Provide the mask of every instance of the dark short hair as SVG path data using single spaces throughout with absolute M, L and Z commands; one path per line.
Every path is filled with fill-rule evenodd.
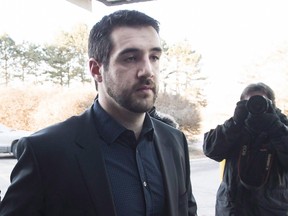
M 261 82 L 257 82 L 259 83 L 253 83 L 248 85 L 243 91 L 240 97 L 240 100 L 242 100 L 246 97 L 245 96 L 253 92 L 255 92 L 257 91 L 262 93 L 266 95 L 268 99 L 270 99 L 275 106 L 275 94 L 273 90 L 267 85 Z
M 131 27 L 146 26 L 150 26 L 154 28 L 158 34 L 159 32 L 159 22 L 151 17 L 141 12 L 134 10 L 119 10 L 115 12 L 105 16 L 98 22 L 94 25 L 90 32 L 88 44 L 88 52 L 89 58 L 93 58 L 104 65 L 104 68 L 109 65 L 109 56 L 111 51 L 113 47 L 113 44 L 110 36 L 113 30 L 117 27 L 126 26 Z

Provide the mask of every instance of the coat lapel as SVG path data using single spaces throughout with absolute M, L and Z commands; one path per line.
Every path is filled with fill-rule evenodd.
M 174 161 L 173 152 L 173 150 L 170 145 L 168 145 L 169 141 L 163 132 L 163 135 L 161 130 L 160 127 L 155 135 L 155 143 L 157 150 L 159 154 L 159 157 L 163 172 L 163 176 L 166 189 L 167 198 L 168 204 L 167 202 L 168 210 L 168 215 L 171 216 L 177 215 L 178 196 L 177 185 L 178 185 L 177 180 L 175 169 L 176 169 Z
M 77 142 L 79 150 L 76 154 L 82 174 L 92 198 L 93 201 L 96 207 L 97 216 L 116 216 L 114 203 L 111 191 L 108 177 L 106 172 L 105 163 L 99 145 L 102 140 L 100 140 L 93 122 L 92 110 L 85 112 L 83 118 L 84 122 L 81 122 L 83 126 L 82 131 Z

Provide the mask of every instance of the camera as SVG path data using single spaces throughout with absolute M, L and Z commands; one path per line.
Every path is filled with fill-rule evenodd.
M 271 105 L 271 101 L 262 96 L 258 95 L 253 95 L 255 96 L 250 97 L 246 104 L 246 107 L 250 114 L 255 115 L 261 114 L 267 112 Z

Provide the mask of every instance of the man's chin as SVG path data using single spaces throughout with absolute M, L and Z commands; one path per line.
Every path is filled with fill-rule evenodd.
M 155 100 L 154 94 L 152 95 L 147 96 L 149 97 L 132 97 L 128 100 L 127 100 L 123 103 L 122 104 L 125 108 L 132 112 L 139 113 L 144 113 L 148 111 L 154 106 Z
M 132 106 L 131 105 L 128 109 L 133 112 L 138 113 L 143 113 L 147 112 L 153 108 L 154 104 L 155 103 L 150 103 L 152 104 L 146 104 L 140 105 L 140 104 Z

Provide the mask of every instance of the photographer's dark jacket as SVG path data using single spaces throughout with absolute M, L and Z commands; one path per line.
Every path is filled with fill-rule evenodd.
M 20 152 L 19 160 L 11 174 L 11 184 L 0 206 L 0 216 L 14 216 L 18 215 L 33 216 L 116 216 L 115 206 L 107 172 L 102 152 L 99 145 L 104 142 L 95 126 L 95 120 L 93 107 L 81 115 L 72 117 L 64 122 L 51 126 L 19 141 L 18 152 Z M 190 179 L 190 168 L 187 142 L 184 134 L 180 131 L 158 120 L 151 118 L 152 123 L 154 130 L 154 143 L 158 154 L 164 181 L 166 211 L 165 216 L 196 216 L 197 207 L 192 193 Z
M 263 187 L 256 189 L 249 189 L 241 184 L 238 171 L 239 167 L 239 160 L 243 145 L 250 142 L 255 139 L 251 137 L 251 133 L 245 128 L 241 129 L 241 131 L 233 132 L 233 119 L 231 118 L 222 125 L 218 125 L 215 129 L 212 129 L 204 135 L 204 139 L 203 150 L 205 155 L 210 158 L 219 162 L 225 159 L 225 166 L 223 175 L 223 179 L 217 192 L 216 211 L 216 216 L 281 216 L 288 215 L 288 132 L 281 137 L 278 137 L 273 140 L 269 140 L 265 134 L 261 134 L 256 139 L 258 143 L 267 142 L 272 152 L 274 152 L 274 157 L 268 179 Z M 279 113 L 281 121 L 287 123 L 287 119 L 283 114 Z M 256 175 L 256 172 L 250 176 Z M 256 156 L 254 159 L 257 160 Z

